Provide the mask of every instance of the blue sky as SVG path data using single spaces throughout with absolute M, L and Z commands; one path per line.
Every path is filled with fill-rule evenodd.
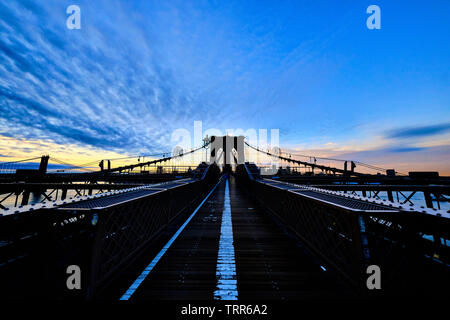
M 369 162 L 404 165 L 413 158 L 450 171 L 450 22 L 450 1 L 138 1 L 38 1 L 22 0 L 0 2 L 0 140 L 45 141 L 58 145 L 134 154 L 170 150 L 172 132 L 180 127 L 192 130 L 194 120 L 202 120 L 204 128 L 234 129 L 263 128 L 280 130 L 280 146 L 320 154 L 350 156 Z M 77 30 L 66 29 L 66 7 L 72 4 L 80 5 L 82 29 Z M 381 30 L 368 30 L 366 9 L 371 3 L 381 7 Z M 0 145 L 0 154 L 14 156 L 22 145 Z M 27 152 L 43 153 L 32 149 Z

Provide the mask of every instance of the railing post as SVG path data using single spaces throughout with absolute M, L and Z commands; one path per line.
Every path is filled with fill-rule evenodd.
M 429 208 L 433 208 L 433 201 L 432 203 L 431 193 L 429 192 L 424 192 L 424 194 L 426 205 Z
M 30 191 L 28 190 L 24 190 L 22 197 L 21 205 L 23 206 L 28 204 L 30 195 Z
M 392 191 L 390 190 L 387 191 L 388 199 L 390 202 L 394 202 L 393 195 Z
M 365 283 L 364 279 L 365 273 L 365 269 L 367 266 L 370 259 L 370 255 L 365 223 L 363 217 L 359 214 L 352 214 L 348 216 L 352 221 L 352 245 L 354 254 L 353 265 L 351 266 L 353 270 L 352 271 L 356 277 L 356 284 L 359 289 L 363 292 L 365 292 Z
M 39 171 L 41 174 L 45 174 L 47 171 L 48 164 L 49 158 L 48 154 L 47 156 L 42 156 L 41 159 L 39 170 Z

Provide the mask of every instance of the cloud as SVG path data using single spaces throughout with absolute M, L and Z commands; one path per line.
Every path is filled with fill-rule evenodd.
M 145 31 L 152 26 L 136 24 L 131 18 L 124 20 L 121 11 L 102 2 L 81 3 L 82 17 L 86 19 L 81 30 L 68 30 L 65 26 L 65 6 L 55 1 L 42 2 L 28 1 L 11 1 L 0 4 L 0 132 L 3 136 L 31 139 L 49 139 L 60 144 L 76 144 L 129 153 L 168 151 L 172 130 L 192 125 L 194 120 L 206 120 L 222 112 L 213 108 L 207 98 L 202 97 L 189 86 L 181 85 L 175 70 L 170 68 L 162 53 L 151 44 L 158 41 Z
M 401 139 L 404 138 L 412 138 L 428 136 L 440 134 L 450 131 L 450 123 L 444 123 L 440 124 L 427 126 L 420 126 L 404 128 L 401 128 L 389 131 L 386 135 L 387 138 Z
M 286 150 L 286 152 L 292 152 L 292 155 L 298 154 L 337 159 L 358 161 L 364 163 L 387 169 L 394 168 L 400 172 L 405 173 L 412 171 L 439 171 L 441 175 L 450 176 L 450 166 L 448 161 L 442 161 L 450 158 L 450 144 L 427 147 L 405 147 L 388 145 L 381 147 L 376 147 L 358 151 L 352 151 L 348 150 L 344 151 L 333 148 L 310 149 L 304 148 L 301 152 L 298 150 Z M 334 167 L 343 168 L 343 161 L 332 161 L 319 159 L 318 163 Z M 357 165 L 357 171 L 370 173 L 374 173 L 375 171 L 367 169 L 361 166 Z M 295 158 L 305 160 L 305 158 L 293 156 Z
M 428 148 L 422 147 L 391 147 L 384 149 L 380 150 L 380 151 L 396 153 L 405 153 L 412 152 L 423 151 L 427 149 Z

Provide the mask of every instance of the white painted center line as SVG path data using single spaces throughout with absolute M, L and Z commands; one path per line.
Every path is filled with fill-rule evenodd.
M 125 293 L 121 296 L 120 300 L 129 300 L 129 299 L 140 285 L 150 273 L 162 257 L 167 251 L 175 240 L 176 240 L 179 235 L 184 229 L 189 222 L 190 222 L 197 212 L 206 201 L 216 188 L 222 181 L 222 179 L 221 178 L 217 184 L 214 187 L 195 210 L 178 230 L 166 244 L 163 248 L 155 257 L 134 282 Z
M 222 214 L 221 231 L 216 272 L 217 284 L 217 288 L 214 293 L 214 300 L 238 300 L 237 282 L 236 275 L 235 258 L 233 240 L 233 233 L 231 213 L 231 207 L 229 193 L 229 184 L 227 178 L 225 189 L 224 206 Z

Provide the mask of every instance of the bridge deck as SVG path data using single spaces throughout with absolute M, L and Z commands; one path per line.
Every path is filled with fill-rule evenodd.
M 150 185 L 142 186 L 138 189 L 133 191 L 122 190 L 123 193 L 116 194 L 97 198 L 98 199 L 91 199 L 68 204 L 59 208 L 65 210 L 82 209 L 105 208 L 129 201 L 138 199 L 159 192 L 163 190 L 177 187 L 189 183 L 194 182 L 194 179 L 182 179 L 177 181 L 177 180 Z
M 336 281 L 336 277 L 328 271 L 324 271 L 314 257 L 287 235 L 268 217 L 257 208 L 236 185 L 232 177 L 228 183 L 222 182 L 211 195 L 150 272 L 131 295 L 130 299 L 202 299 L 225 298 L 218 293 L 217 283 L 221 272 L 232 274 L 234 269 L 236 275 L 221 283 L 232 284 L 221 287 L 232 291 L 234 283 L 239 299 L 294 299 L 316 297 L 341 297 L 350 292 Z M 124 273 L 120 282 L 128 285 L 120 290 L 122 295 L 141 273 L 143 264 L 141 260 L 141 269 Z M 225 211 L 231 207 L 232 233 L 221 225 L 226 222 Z M 154 252 L 141 258 L 149 264 L 158 252 Z M 220 242 L 222 255 L 218 260 Z M 233 239 L 233 249 L 227 236 Z M 234 248 L 234 261 L 231 256 Z M 228 185 L 229 191 L 225 192 Z

